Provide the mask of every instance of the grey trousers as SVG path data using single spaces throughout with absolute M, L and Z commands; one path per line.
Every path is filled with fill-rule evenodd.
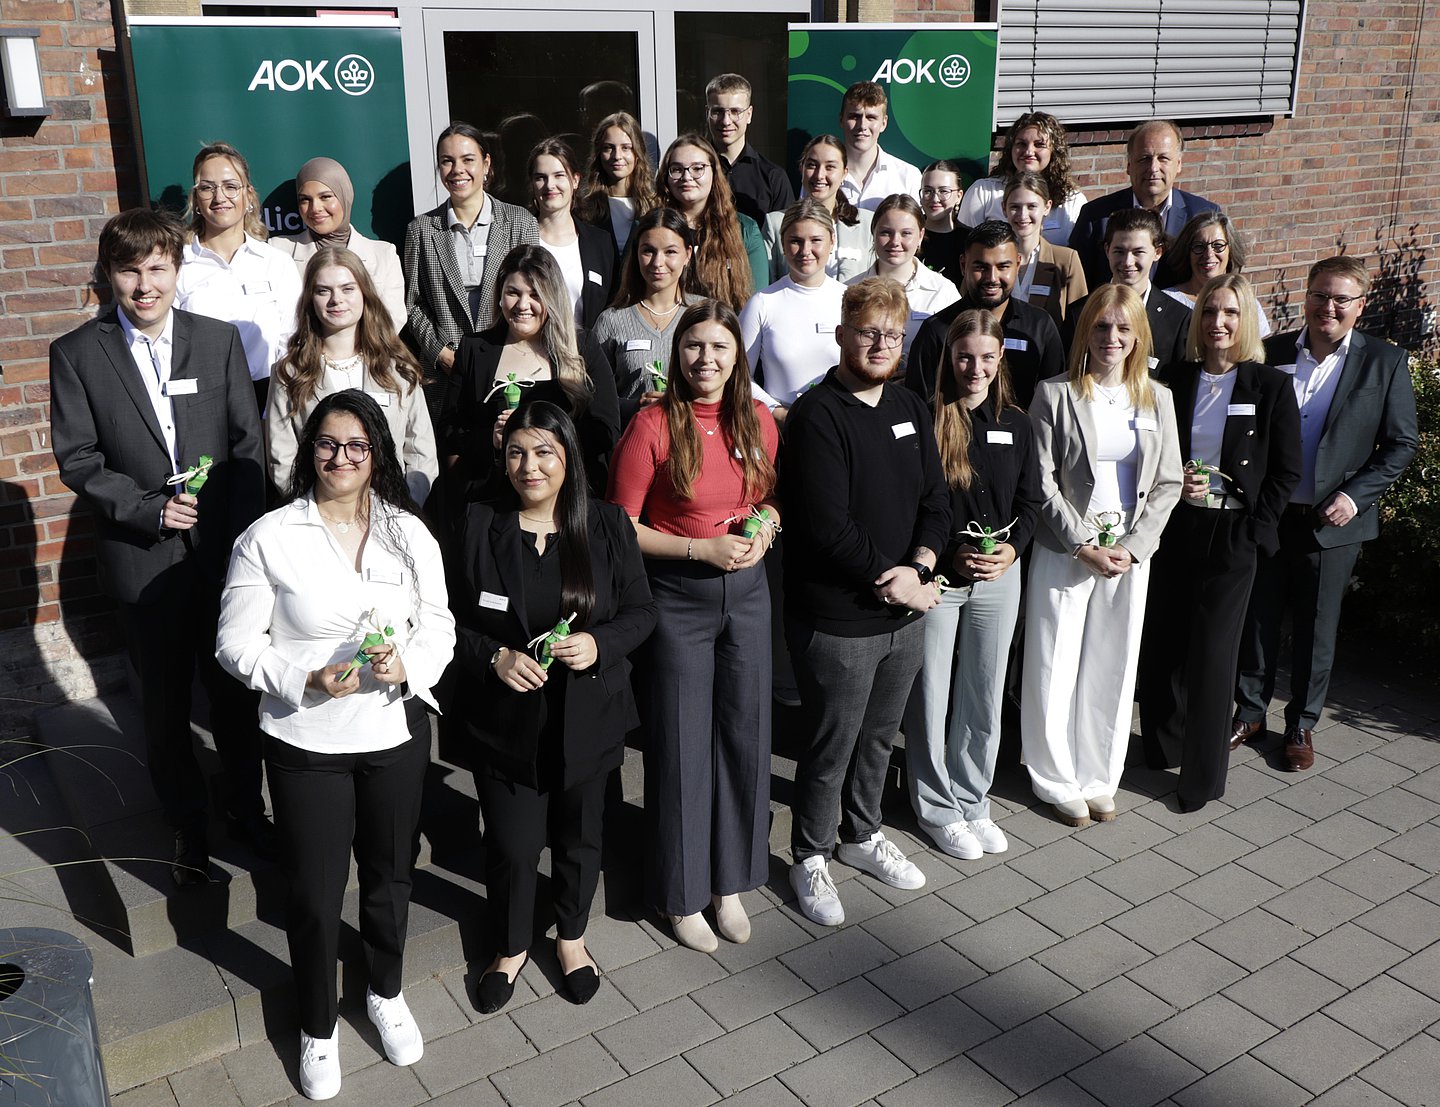
M 701 911 L 715 895 L 729 895 L 758 887 L 767 879 L 771 743 L 771 641 L 769 592 L 763 564 L 728 574 L 699 563 L 650 563 L 651 589 L 660 616 L 647 643 L 645 805 L 650 824 L 646 882 L 651 901 L 660 913 L 685 916 Z
M 816 854 L 829 859 L 835 846 L 837 806 L 840 810 L 840 838 L 848 843 L 865 841 L 881 827 L 881 799 L 892 748 L 910 691 L 921 664 L 924 640 L 922 616 L 914 615 L 892 632 L 861 638 L 841 637 L 816 630 L 787 616 L 786 630 L 808 732 L 806 743 L 797 763 L 792 828 L 792 853 L 796 863 Z

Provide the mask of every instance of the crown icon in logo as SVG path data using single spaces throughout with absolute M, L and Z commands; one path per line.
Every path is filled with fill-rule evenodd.
M 370 90 L 374 82 L 374 69 L 367 59 L 359 55 L 349 54 L 336 61 L 335 72 L 336 80 L 341 90 L 351 95 L 362 95 Z

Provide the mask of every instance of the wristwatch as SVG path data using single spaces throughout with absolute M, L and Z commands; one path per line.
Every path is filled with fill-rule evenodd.
M 926 585 L 932 583 L 934 575 L 933 569 L 917 561 L 908 564 L 917 574 L 921 584 Z
M 507 647 L 501 646 L 495 651 L 490 659 L 489 664 L 492 669 L 494 669 L 503 653 Z

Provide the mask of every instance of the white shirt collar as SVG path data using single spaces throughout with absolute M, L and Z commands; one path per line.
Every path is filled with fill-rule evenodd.
M 1316 358 L 1310 351 L 1308 345 L 1308 326 L 1301 329 L 1297 337 L 1295 345 L 1297 355 L 1302 352 L 1318 363 L 1326 359 Z M 1331 357 L 1338 355 L 1341 363 L 1347 358 L 1352 336 L 1355 332 L 1352 326 L 1338 345 Z
M 161 333 L 158 338 L 153 339 L 141 334 L 121 308 L 117 307 L 116 314 L 127 344 L 133 347 L 138 337 L 142 338 L 158 347 L 162 345 L 173 345 L 173 339 L 175 312 L 173 307 L 167 311 L 165 323 Z

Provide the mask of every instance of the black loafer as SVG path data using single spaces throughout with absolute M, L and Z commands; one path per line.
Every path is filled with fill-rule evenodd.
M 595 967 L 587 965 L 564 975 L 562 983 L 564 992 L 571 1002 L 581 1006 L 588 1003 L 598 991 L 599 977 Z
M 515 971 L 513 980 L 500 970 L 484 973 L 477 986 L 477 1009 L 483 1014 L 493 1014 L 504 1008 L 513 996 L 515 982 L 528 959 L 528 952 L 525 959 Z
M 199 886 L 211 882 L 211 872 L 207 838 L 203 830 L 182 829 L 174 831 L 174 853 L 171 868 L 172 879 L 178 887 L 184 888 Z

